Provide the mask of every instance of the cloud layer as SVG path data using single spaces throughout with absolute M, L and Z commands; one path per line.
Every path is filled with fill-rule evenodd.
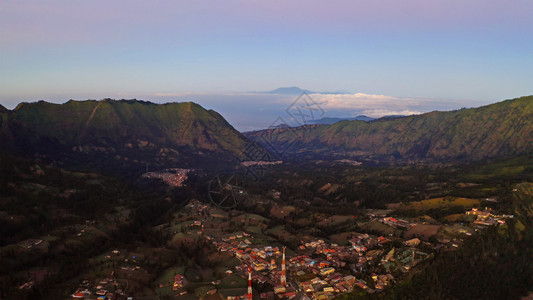
M 419 107 L 419 101 L 408 98 L 404 98 L 382 95 L 376 95 L 360 93 L 354 94 L 330 94 L 332 95 L 314 94 L 310 95 L 324 110 L 337 113 L 343 111 L 348 112 L 352 115 L 357 114 L 363 114 L 374 118 L 395 114 L 418 114 L 422 111 L 413 108 Z
M 150 99 L 157 102 L 188 101 L 194 101 L 209 109 L 213 109 L 220 113 L 233 125 L 240 131 L 247 131 L 267 128 L 280 120 L 283 120 L 293 126 L 303 124 L 302 120 L 297 120 L 294 115 L 298 113 L 298 107 L 301 113 L 307 113 L 307 118 L 318 119 L 322 117 L 354 117 L 360 115 L 364 115 L 375 118 L 391 115 L 410 115 L 423 113 L 436 110 L 452 110 L 464 107 L 478 106 L 491 103 L 487 100 L 483 101 L 405 97 L 361 93 L 347 94 L 324 94 L 314 93 L 304 100 L 298 95 L 282 95 L 255 93 L 221 93 L 217 94 L 201 93 L 174 93 L 163 92 L 154 94 Z M 310 109 L 315 112 L 311 117 Z

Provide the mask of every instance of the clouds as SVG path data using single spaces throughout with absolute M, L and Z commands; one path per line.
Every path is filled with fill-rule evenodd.
M 396 97 L 383 95 L 376 95 L 360 93 L 354 94 L 325 94 L 327 95 L 319 94 L 314 94 L 310 95 L 317 103 L 325 109 L 334 110 L 340 110 L 344 109 L 353 110 L 359 110 L 364 109 L 370 106 L 379 107 L 385 107 L 393 103 L 398 106 L 400 103 L 407 104 L 405 99 L 401 99 Z
M 419 114 L 435 110 L 451 110 L 458 109 L 462 107 L 471 107 L 478 106 L 490 103 L 490 101 L 484 100 L 473 100 L 421 97 L 403 97 L 375 94 L 356 93 L 352 94 L 323 94 L 316 93 L 309 95 L 321 109 L 325 110 L 329 116 L 341 116 L 346 117 L 351 116 L 364 115 L 377 118 L 389 115 L 408 115 Z
M 344 117 L 364 115 L 376 118 L 388 115 L 406 115 L 419 114 L 425 111 L 420 102 L 422 101 L 416 99 L 374 94 L 357 93 L 353 94 L 322 94 L 316 93 L 308 95 L 316 102 L 317 106 L 328 113 L 328 116 L 336 117 L 340 116 Z M 286 102 L 289 99 L 279 99 Z
M 421 111 L 405 110 L 396 110 L 374 109 L 371 109 L 367 110 L 362 110 L 360 114 L 375 118 L 380 118 L 386 116 L 390 116 L 401 115 L 405 116 L 421 114 L 422 113 Z
M 317 119 L 321 117 L 353 117 L 361 115 L 377 118 L 389 115 L 408 115 L 419 114 L 436 110 L 452 110 L 467 106 L 468 107 L 484 105 L 490 101 L 478 101 L 455 99 L 431 98 L 400 97 L 387 95 L 359 93 L 347 94 L 324 94 L 314 93 L 309 95 L 307 102 L 302 101 L 299 95 L 285 95 L 254 93 L 171 93 L 158 93 L 146 97 L 150 100 L 162 103 L 176 101 L 194 101 L 209 109 L 213 109 L 220 113 L 237 129 L 241 131 L 247 131 L 268 128 L 279 118 L 290 125 L 295 126 L 303 123 L 292 120 L 290 113 L 294 114 L 295 107 L 300 107 L 303 113 L 308 106 L 313 106 L 315 112 L 321 111 L 312 118 Z

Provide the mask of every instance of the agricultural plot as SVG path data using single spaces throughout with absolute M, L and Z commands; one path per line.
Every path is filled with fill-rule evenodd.
M 399 210 L 407 210 L 411 209 L 419 211 L 426 211 L 432 209 L 440 209 L 447 208 L 455 206 L 460 206 L 466 208 L 468 208 L 480 205 L 480 201 L 476 199 L 462 198 L 457 198 L 451 197 L 449 198 L 436 198 L 425 200 L 420 201 L 403 203 L 399 206 Z
M 429 238 L 437 234 L 437 233 L 441 227 L 440 225 L 433 225 L 417 224 L 404 233 L 404 238 L 410 239 L 411 238 L 417 237 L 423 240 L 429 240 Z
M 332 216 L 327 218 L 318 223 L 318 226 L 337 226 L 343 223 L 350 221 L 354 219 L 353 216 L 334 215 Z
M 382 235 L 387 235 L 394 234 L 396 230 L 392 227 L 377 221 L 371 221 L 363 225 L 363 227 L 362 227 L 365 231 L 378 233 Z

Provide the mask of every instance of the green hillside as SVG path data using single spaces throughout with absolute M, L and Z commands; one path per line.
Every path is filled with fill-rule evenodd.
M 476 160 L 493 157 L 522 154 L 526 153 L 532 146 L 533 134 L 533 95 L 481 107 L 447 112 L 432 112 L 419 115 L 373 122 L 353 121 L 344 121 L 332 125 L 308 126 L 286 129 L 267 130 L 247 133 L 247 136 L 271 148 L 288 156 L 307 155 L 343 158 L 364 158 L 386 160 L 402 159 L 407 160 Z
M 221 115 L 191 102 L 183 103 L 171 103 L 159 105 L 148 102 L 133 100 L 69 101 L 63 104 L 54 104 L 41 101 L 34 103 L 21 103 L 12 111 L 0 111 L 2 125 L 0 142 L 3 150 L 35 156 L 43 156 L 71 166 L 88 167 L 138 168 L 147 164 L 155 168 L 166 167 L 196 167 L 200 165 L 235 161 L 244 151 L 247 139 L 232 127 Z

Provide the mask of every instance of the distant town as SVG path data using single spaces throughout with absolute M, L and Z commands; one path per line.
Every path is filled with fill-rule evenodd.
M 187 178 L 187 174 L 191 171 L 190 169 L 170 168 L 171 169 L 166 169 L 162 171 L 153 172 L 149 172 L 142 174 L 142 178 L 153 178 L 160 179 L 170 186 L 174 187 L 178 187 L 182 186 L 184 182 Z

